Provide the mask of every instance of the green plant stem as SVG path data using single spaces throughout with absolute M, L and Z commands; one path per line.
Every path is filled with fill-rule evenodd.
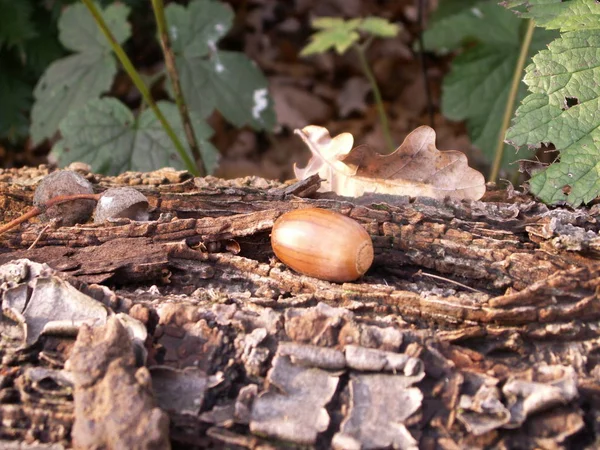
M 394 151 L 395 149 L 391 135 L 389 123 L 379 88 L 376 79 L 369 66 L 365 51 L 370 43 L 370 39 L 364 45 L 356 44 L 354 47 L 358 55 L 361 67 L 371 86 L 375 99 L 376 107 L 379 115 L 386 144 L 390 153 Z
M 181 159 L 189 172 L 195 175 L 199 174 L 198 169 L 190 157 L 171 126 L 162 113 L 154 101 L 148 89 L 130 60 L 119 43 L 116 40 L 93 1 L 94 0 L 82 0 L 92 15 L 96 23 L 108 41 L 112 49 L 121 63 L 123 67 L 143 97 L 145 102 L 150 106 L 161 123 L 165 131 L 171 140 Z
M 522 74 L 529 51 L 535 26 L 533 21 L 529 19 L 527 25 L 526 33 L 521 44 L 520 52 L 517 63 L 514 70 L 512 82 L 507 101 L 495 151 L 495 158 L 489 176 L 489 181 L 494 182 L 497 180 L 502 162 L 504 150 L 504 139 L 512 116 L 514 112 L 514 107 L 520 83 L 522 79 Z
M 206 173 L 206 168 L 203 163 L 199 145 L 192 126 L 187 105 L 183 96 L 178 72 L 176 67 L 174 54 L 170 44 L 165 16 L 163 0 L 152 0 L 152 3 L 165 61 L 166 68 L 170 78 L 176 103 L 179 111 L 186 136 L 191 152 L 195 160 L 195 164 L 203 177 Z

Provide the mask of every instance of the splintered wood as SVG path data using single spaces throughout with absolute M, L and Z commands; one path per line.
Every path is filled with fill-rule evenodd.
M 318 176 L 287 185 L 255 178 L 236 180 L 194 179 L 186 173 L 166 169 L 146 174 L 129 173 L 113 178 L 83 172 L 97 193 L 114 186 L 134 186 L 150 199 L 150 222 L 121 220 L 64 227 L 33 221 L 0 237 L 0 277 L 4 315 L 0 343 L 0 441 L 92 448 L 97 443 L 83 439 L 82 430 L 101 425 L 120 429 L 120 442 L 102 442 L 110 449 L 123 443 L 139 442 L 140 448 L 224 446 L 277 448 L 280 444 L 326 448 L 515 448 L 593 448 L 600 444 L 599 363 L 600 209 L 550 208 L 519 192 L 490 189 L 481 201 L 440 200 L 371 194 L 354 199 L 319 192 Z M 309 207 L 330 208 L 363 224 L 374 242 L 375 262 L 365 276 L 354 283 L 334 284 L 297 274 L 275 259 L 268 240 L 273 222 L 286 211 Z M 0 220 L 6 223 L 30 207 L 33 190 L 47 169 L 0 170 Z M 95 302 L 120 321 L 93 318 L 89 301 Z M 113 393 L 133 397 L 103 408 L 97 401 Z M 119 346 L 94 345 L 113 335 L 120 336 Z M 100 363 L 89 383 L 77 376 Z M 48 286 L 66 286 L 53 297 L 43 293 Z M 144 427 L 153 423 L 162 425 L 149 434 Z M 69 315 L 81 322 L 63 326 Z

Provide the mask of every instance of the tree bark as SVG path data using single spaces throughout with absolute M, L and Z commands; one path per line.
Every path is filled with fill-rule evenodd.
M 0 237 L 0 264 L 24 258 L 48 265 L 74 286 L 102 301 L 113 312 L 124 312 L 144 323 L 149 333 L 145 346 L 154 384 L 166 389 L 190 379 L 201 380 L 201 405 L 190 413 L 189 406 L 159 404 L 171 418 L 170 441 L 179 445 L 277 446 L 278 440 L 321 448 L 351 445 L 375 448 L 383 442 L 403 448 L 457 448 L 512 447 L 518 442 L 529 448 L 551 444 L 558 448 L 592 448 L 597 443 L 598 347 L 600 266 L 599 209 L 550 208 L 519 192 L 491 188 L 481 202 L 462 202 L 374 195 L 353 199 L 318 192 L 318 178 L 284 184 L 254 178 L 226 181 L 208 177 L 201 179 L 167 169 L 147 174 L 130 173 L 111 178 L 85 172 L 97 192 L 116 186 L 134 186 L 148 197 L 151 209 L 150 222 L 117 221 L 58 228 L 34 221 Z M 299 275 L 276 260 L 269 245 L 269 231 L 277 218 L 289 210 L 314 206 L 337 211 L 361 223 L 371 236 L 375 250 L 374 266 L 358 282 L 337 284 Z M 24 366 L 48 367 L 49 354 L 56 358 L 53 368 L 60 369 L 70 353 L 71 338 L 46 336 L 39 347 L 20 354 L 13 342 L 1 346 L 4 383 L 0 395 L 12 396 L 12 404 L 0 404 L 0 438 L 24 440 L 29 436 L 50 444 L 71 442 L 68 397 L 51 413 L 37 414 L 45 395 L 29 399 L 19 387 L 32 376 Z M 30 207 L 34 187 L 47 170 L 43 168 L 0 171 L 0 219 L 6 223 Z M 383 417 L 377 406 L 360 396 L 362 385 L 374 392 L 424 398 L 396 435 L 360 432 L 352 427 L 353 421 L 360 420 L 382 430 L 399 419 Z M 276 384 L 298 408 L 298 421 L 286 435 L 280 422 L 271 430 L 261 412 L 282 413 L 269 400 Z M 317 395 L 313 389 L 296 392 L 281 374 L 307 376 L 302 366 L 324 372 L 320 382 L 333 387 Z M 399 355 L 423 364 L 423 379 L 392 361 Z M 550 403 L 540 399 L 530 411 L 522 406 L 537 401 L 530 396 L 544 387 L 557 394 Z M 401 370 L 414 387 L 397 387 Z M 319 408 L 328 419 L 315 424 L 310 419 Z M 157 366 L 169 366 L 176 375 L 157 371 Z M 17 416 L 26 419 L 21 427 L 11 425 Z M 50 432 L 39 434 L 41 420 Z M 114 290 L 110 296 L 97 284 Z M 359 419 L 358 411 L 371 411 Z M 574 395 L 565 386 L 576 386 Z M 207 381 L 219 373 L 219 381 Z

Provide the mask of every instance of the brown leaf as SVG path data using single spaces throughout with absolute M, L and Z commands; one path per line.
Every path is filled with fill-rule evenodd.
M 277 116 L 278 123 L 291 129 L 310 123 L 326 121 L 330 116 L 332 109 L 325 101 L 305 88 L 285 83 L 285 81 L 279 80 L 271 84 L 271 93 L 273 98 L 275 111 Z
M 345 118 L 355 111 L 362 114 L 367 110 L 366 96 L 371 90 L 371 86 L 367 80 L 362 77 L 356 76 L 347 80 L 343 87 L 339 92 L 336 99 L 340 117 Z
M 300 180 L 316 174 L 327 181 L 322 184 L 322 190 L 335 192 L 340 195 L 357 197 L 367 193 L 379 193 L 417 197 L 422 196 L 440 199 L 446 198 L 479 200 L 485 192 L 485 180 L 482 174 L 469 167 L 466 156 L 458 151 L 439 151 L 435 146 L 435 132 L 431 127 L 421 126 L 409 134 L 399 148 L 390 155 L 377 154 L 372 148 L 365 145 L 352 148 L 354 139 L 350 133 L 343 133 L 332 138 L 325 128 L 311 125 L 296 131 L 308 146 L 313 155 L 307 166 L 301 170 L 294 165 L 295 176 Z

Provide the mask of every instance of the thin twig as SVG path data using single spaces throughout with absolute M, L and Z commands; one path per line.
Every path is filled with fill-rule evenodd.
M 371 86 L 375 99 L 376 107 L 379 115 L 386 144 L 390 153 L 394 151 L 395 149 L 391 135 L 389 123 L 380 91 L 376 79 L 369 66 L 366 55 L 366 49 L 372 40 L 368 40 L 364 45 L 356 44 L 354 47 L 357 53 L 361 67 Z
M 192 154 L 195 160 L 195 164 L 199 171 L 201 176 L 206 175 L 206 168 L 203 162 L 199 144 L 192 126 L 187 105 L 184 98 L 182 91 L 178 72 L 176 67 L 174 54 L 170 44 L 165 15 L 163 0 L 152 0 L 153 7 L 161 44 L 165 60 L 166 68 L 170 78 L 176 103 L 178 107 L 186 137 Z
M 34 207 L 26 213 L 11 221 L 1 226 L 0 227 L 0 235 L 11 229 L 32 218 L 42 213 L 42 211 L 40 208 Z
M 420 270 L 413 275 L 414 276 L 424 276 L 432 278 L 451 283 L 472 291 L 474 292 L 483 293 L 483 291 L 473 288 L 469 286 L 453 280 L 451 279 L 436 275 L 423 272 Z
M 92 0 L 82 0 L 89 10 L 100 29 L 108 41 L 112 49 L 123 66 L 123 67 L 141 94 L 145 101 L 152 109 L 172 142 L 182 161 L 189 172 L 195 175 L 199 175 L 199 171 L 192 160 L 171 126 L 164 116 L 162 112 L 155 103 L 147 87 L 120 44 L 116 40 L 95 4 Z
M 67 195 L 57 196 L 50 199 L 42 205 L 33 207 L 33 208 L 19 217 L 1 226 L 0 227 L 0 236 L 4 233 L 34 217 L 43 213 L 52 206 L 71 201 L 83 199 L 84 200 L 92 200 L 96 201 L 100 198 L 101 194 L 75 194 L 71 195 Z
M 49 223 L 41 230 L 36 238 L 33 243 L 29 246 L 27 250 L 32 250 L 37 244 L 41 238 L 48 229 L 52 224 L 53 223 Z
M 521 44 L 520 53 L 516 64 L 504 114 L 496 145 L 494 162 L 489 177 L 489 181 L 494 182 L 497 180 L 501 166 L 504 152 L 505 141 L 505 136 L 512 116 L 514 111 L 514 105 L 517 96 L 518 90 L 522 77 L 522 73 L 526 62 L 534 31 L 535 25 L 533 21 L 528 18 L 526 32 Z

